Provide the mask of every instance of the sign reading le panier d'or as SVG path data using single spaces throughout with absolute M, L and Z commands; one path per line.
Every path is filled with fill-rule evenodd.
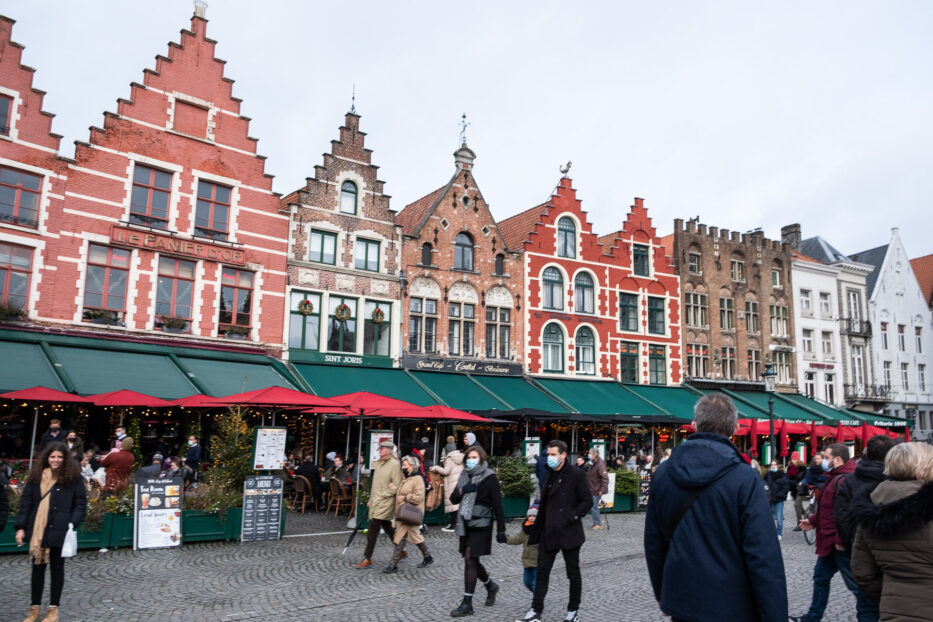
M 283 484 L 283 479 L 278 476 L 266 475 L 246 476 L 244 483 L 244 492 L 241 537 L 242 542 L 269 540 L 278 540 L 281 535 L 281 523 Z
M 137 480 L 135 488 L 134 550 L 180 546 L 182 537 L 181 510 L 183 477 L 149 478 Z
M 402 359 L 402 367 L 414 370 L 433 371 L 455 373 L 468 373 L 480 375 L 509 376 L 522 376 L 522 365 L 518 363 L 489 360 L 466 360 L 406 355 Z
M 111 230 L 111 242 L 117 245 L 157 251 L 163 253 L 177 255 L 238 265 L 246 265 L 246 255 L 244 251 L 237 249 L 194 240 L 180 238 L 170 235 L 144 231 L 140 231 L 120 226 L 113 226 Z

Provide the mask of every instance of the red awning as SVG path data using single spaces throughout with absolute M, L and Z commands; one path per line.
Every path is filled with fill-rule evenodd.
M 811 430 L 811 426 L 805 423 L 801 423 L 785 421 L 775 422 L 776 430 L 778 427 L 778 423 L 780 423 L 780 429 L 782 434 L 791 434 L 802 435 L 809 434 Z
M 73 394 L 60 391 L 41 386 L 37 386 L 31 388 L 23 389 L 2 394 L 0 394 L 0 398 L 17 401 L 50 402 L 73 403 L 93 403 L 92 399 Z
M 342 402 L 335 399 L 321 397 L 288 388 L 274 386 L 243 393 L 214 398 L 205 398 L 201 404 L 205 406 L 223 406 L 236 404 L 245 405 L 288 408 L 309 407 L 329 407 L 337 411 L 342 409 Z
M 172 402 L 144 394 L 129 390 L 119 390 L 111 392 L 103 393 L 89 396 L 96 406 L 130 407 L 169 407 L 173 405 Z
M 210 407 L 214 408 L 222 406 L 213 402 L 214 398 L 213 397 L 201 394 L 192 395 L 171 401 L 172 405 L 187 408 L 201 408 Z
M 426 407 L 375 409 L 371 412 L 371 416 L 383 418 L 405 418 L 435 420 L 451 420 L 481 422 L 491 422 L 492 420 L 460 410 L 440 405 L 434 405 Z M 343 417 L 350 417 L 357 416 L 348 413 Z

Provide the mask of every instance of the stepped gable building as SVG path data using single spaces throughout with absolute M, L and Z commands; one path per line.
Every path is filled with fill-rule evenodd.
M 404 308 L 402 365 L 407 368 L 507 375 L 520 375 L 522 371 L 522 279 L 520 258 L 507 243 L 491 214 L 473 173 L 475 154 L 464 141 L 454 154 L 455 172 L 446 184 L 404 208 L 395 218 L 403 233 L 402 265 L 407 287 L 402 291 Z
M 621 231 L 599 238 L 594 232 L 569 177 L 563 177 L 548 201 L 499 223 L 509 247 L 522 251 L 525 279 L 524 348 L 529 373 L 569 377 L 611 378 L 642 384 L 678 384 L 681 380 L 681 352 L 679 283 L 640 198 L 635 200 Z
M 323 164 L 315 166 L 315 176 L 308 178 L 305 187 L 285 197 L 281 203 L 290 215 L 290 245 L 288 257 L 288 324 L 286 342 L 289 360 L 390 367 L 399 353 L 401 317 L 399 274 L 401 257 L 400 230 L 394 223 L 395 214 L 389 208 L 390 197 L 383 193 L 384 182 L 378 179 L 378 166 L 372 164 L 372 151 L 364 146 L 365 134 L 359 130 L 360 116 L 351 111 L 346 114 L 344 125 L 339 128 L 339 139 L 331 141 L 331 152 L 324 154 Z
M 933 388 L 930 377 L 933 366 L 933 342 L 930 337 L 933 326 L 933 317 L 922 289 L 915 276 L 897 228 L 893 228 L 889 244 L 849 255 L 854 261 L 875 266 L 868 279 L 869 320 L 871 324 L 873 361 L 879 382 L 886 390 L 890 402 L 884 413 L 914 421 L 916 438 L 930 438 L 933 427 Z
M 51 132 L 52 115 L 42 109 L 44 92 L 33 87 L 34 69 L 21 64 L 23 46 L 11 40 L 13 20 L 0 15 L 0 303 L 11 316 L 22 312 L 23 317 L 33 321 L 53 315 L 55 307 L 54 288 L 45 286 L 54 281 L 55 269 L 49 260 L 58 256 L 58 222 L 61 218 L 68 172 L 67 161 L 58 156 L 61 137 Z
M 794 304 L 790 280 L 791 250 L 786 244 L 766 239 L 760 231 L 741 234 L 691 221 L 674 220 L 674 233 L 664 238 L 681 281 L 686 378 L 759 381 L 766 361 L 773 361 L 778 391 L 795 392 L 796 386 Z
M 820 236 L 801 240 L 800 224 L 782 227 L 782 240 L 793 249 L 795 258 L 792 264 L 792 281 L 794 289 L 797 347 L 798 379 L 801 392 L 809 396 L 839 406 L 867 411 L 878 411 L 888 403 L 887 390 L 877 384 L 877 374 L 872 361 L 871 324 L 868 320 L 868 300 L 866 281 L 873 270 L 872 266 L 853 261 Z
M 933 310 L 933 254 L 909 260 L 916 277 L 929 307 Z

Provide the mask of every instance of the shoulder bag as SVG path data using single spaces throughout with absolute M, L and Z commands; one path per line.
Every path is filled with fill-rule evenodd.
M 418 506 L 408 503 L 403 503 L 399 506 L 397 520 L 402 523 L 408 525 L 421 525 L 423 521 L 423 512 Z

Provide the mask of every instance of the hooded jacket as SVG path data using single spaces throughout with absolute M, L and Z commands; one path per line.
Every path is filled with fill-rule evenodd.
M 453 503 L 450 499 L 452 493 L 456 487 L 459 480 L 460 475 L 464 468 L 464 453 L 457 449 L 455 449 L 447 453 L 443 461 L 443 465 L 431 467 L 431 470 L 444 476 L 444 509 L 446 513 L 456 512 L 459 508 L 459 504 Z
M 887 479 L 884 473 L 884 462 L 862 459 L 856 467 L 854 472 L 846 476 L 839 486 L 834 505 L 834 509 L 838 538 L 845 549 L 846 555 L 851 556 L 857 525 L 857 517 L 861 512 L 871 509 L 872 505 L 870 498 L 871 492 L 883 481 Z
M 675 618 L 691 621 L 715 620 L 785 622 L 788 616 L 787 594 L 784 566 L 767 498 L 758 473 L 744 462 L 738 449 L 726 438 L 715 434 L 696 433 L 674 450 L 669 460 L 658 467 L 652 479 L 645 526 L 644 545 L 651 584 L 662 611 Z M 702 489 L 678 525 L 671 524 L 690 489 Z M 728 586 L 728 598 L 718 591 L 710 586 Z
M 832 554 L 837 543 L 841 544 L 837 530 L 834 505 L 837 493 L 844 477 L 855 471 L 857 463 L 850 459 L 846 463 L 830 472 L 828 478 L 821 488 L 816 513 L 810 518 L 810 522 L 816 529 L 816 541 L 815 552 L 820 557 L 825 557 Z
M 870 495 L 874 506 L 868 514 L 860 516 L 861 521 L 854 541 L 851 564 L 854 579 L 866 591 L 880 596 L 881 622 L 918 622 L 929 619 L 933 606 L 933 492 L 933 482 L 888 480 L 879 484 Z

